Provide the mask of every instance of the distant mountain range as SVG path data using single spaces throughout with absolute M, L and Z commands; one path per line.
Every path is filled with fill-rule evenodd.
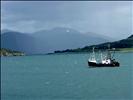
M 24 52 L 28 54 L 40 54 L 49 53 L 57 50 L 72 49 L 80 47 L 80 48 L 86 46 L 84 45 L 89 45 L 107 42 L 112 41 L 109 37 L 107 37 L 93 33 L 87 32 L 89 33 L 84 34 L 77 31 L 73 29 L 69 28 L 62 28 L 58 27 L 60 28 L 56 28 L 49 30 L 44 30 L 30 34 L 26 33 L 22 33 L 13 31 L 7 30 L 2 31 L 1 38 L 1 48 L 5 48 L 13 50 L 20 51 Z
M 45 51 L 52 52 L 56 50 L 62 50 L 70 48 L 75 48 L 82 47 L 86 45 L 96 44 L 99 43 L 103 43 L 111 40 L 110 39 L 110 38 L 103 36 L 98 35 L 93 33 L 92 35 L 92 33 L 84 34 L 77 31 L 73 29 L 67 28 L 55 28 L 51 30 L 45 30 L 34 33 L 33 37 L 37 38 L 38 51 L 41 52 L 45 50 Z
M 94 46 L 96 50 L 104 50 L 108 49 L 108 43 L 110 45 L 110 49 L 116 48 L 114 49 L 119 50 L 120 50 L 124 48 L 133 48 L 133 35 L 129 36 L 128 38 L 113 42 L 108 42 L 96 45 L 86 46 L 82 48 L 72 49 L 68 49 L 60 51 L 55 51 L 55 53 L 59 53 L 72 52 L 85 52 L 92 51 L 92 49 Z M 124 50 L 128 50 L 128 49 L 124 49 Z M 131 49 L 129 49 L 129 50 L 133 50 Z

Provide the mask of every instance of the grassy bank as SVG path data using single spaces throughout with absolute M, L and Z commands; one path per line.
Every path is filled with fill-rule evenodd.
M 133 48 L 117 48 L 116 51 L 125 52 L 133 52 Z

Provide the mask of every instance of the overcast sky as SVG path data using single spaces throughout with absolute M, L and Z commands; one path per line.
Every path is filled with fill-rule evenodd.
M 2 1 L 2 7 L 1 11 L 2 15 L 1 16 L 2 20 L 1 25 L 2 29 L 7 29 L 14 30 L 22 32 L 33 32 L 41 30 L 50 29 L 57 27 L 65 27 L 72 28 L 84 33 L 88 32 L 92 32 L 96 33 L 113 37 L 122 38 L 124 38 L 132 34 L 133 34 L 132 28 L 133 28 L 132 24 L 133 22 L 133 2 L 129 1 L 92 1 L 41 1 Z

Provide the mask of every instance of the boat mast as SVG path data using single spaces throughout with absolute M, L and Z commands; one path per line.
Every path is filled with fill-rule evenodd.
M 107 59 L 111 59 L 110 47 L 110 44 L 108 44 L 107 56 Z
M 95 47 L 93 47 L 93 52 L 92 59 L 95 60 L 95 52 L 94 51 Z
M 103 56 L 101 51 L 101 61 L 103 61 Z

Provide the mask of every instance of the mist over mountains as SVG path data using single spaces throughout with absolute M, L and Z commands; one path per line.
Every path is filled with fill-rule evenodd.
M 31 34 L 18 32 L 12 31 L 6 30 L 8 31 L 2 31 L 1 38 L 1 48 L 5 48 L 15 50 L 24 52 L 28 54 L 40 54 L 49 53 L 57 50 L 72 49 L 86 46 L 87 45 L 92 45 L 107 42 L 111 41 L 112 40 L 108 37 L 107 37 L 97 34 L 89 32 L 87 33 L 81 33 L 76 30 L 69 28 L 65 28 L 60 27 L 49 30 L 44 30 L 36 32 Z

